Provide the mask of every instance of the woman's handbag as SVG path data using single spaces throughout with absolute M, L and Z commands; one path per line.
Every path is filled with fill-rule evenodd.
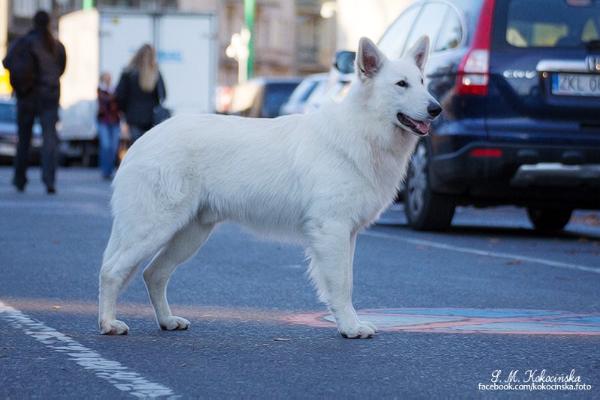
M 159 77 L 159 81 L 157 83 L 157 95 L 159 103 L 153 108 L 153 112 L 152 121 L 154 127 L 172 116 L 171 110 L 163 106 L 162 103 L 166 96 L 165 91 L 164 84 L 161 77 Z
M 152 122 L 154 127 L 172 116 L 171 110 L 163 106 L 162 104 L 157 104 L 153 109 L 153 117 Z

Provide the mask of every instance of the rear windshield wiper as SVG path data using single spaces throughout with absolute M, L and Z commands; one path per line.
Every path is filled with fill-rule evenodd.
M 600 50 L 600 39 L 594 39 L 589 41 L 583 42 L 588 50 Z

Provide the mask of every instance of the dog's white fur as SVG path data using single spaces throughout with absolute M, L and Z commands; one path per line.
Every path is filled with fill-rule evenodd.
M 213 115 L 177 116 L 152 129 L 131 147 L 115 178 L 112 205 L 114 222 L 100 272 L 99 325 L 103 334 L 127 334 L 128 326 L 116 319 L 117 296 L 142 260 L 153 258 L 143 275 L 159 326 L 166 330 L 187 329 L 189 321 L 172 315 L 166 297 L 166 287 L 170 276 L 177 266 L 192 256 L 207 239 L 212 229 L 221 221 L 232 220 L 277 238 L 283 237 L 305 244 L 310 260 L 309 272 L 321 298 L 335 316 L 340 333 L 348 338 L 371 337 L 377 329 L 370 323 L 359 320 L 352 303 L 353 257 L 357 233 L 373 221 L 392 202 L 418 138 L 401 125 L 396 115 L 401 112 L 417 120 L 431 119 L 426 109 L 433 100 L 422 83 L 422 71 L 430 43 L 425 36 L 400 60 L 387 60 L 369 39 L 361 39 L 357 60 L 357 79 L 343 103 L 327 106 L 313 114 L 287 116 L 275 119 L 256 119 Z M 409 87 L 401 87 L 396 84 L 400 80 L 408 81 Z

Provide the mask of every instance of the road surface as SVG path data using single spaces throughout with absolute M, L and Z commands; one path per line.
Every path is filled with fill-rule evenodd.
M 305 256 L 299 247 L 266 241 L 231 224 L 219 226 L 200 253 L 176 272 L 168 289 L 173 312 L 192 321 L 188 331 L 168 332 L 158 330 L 139 271 L 120 300 L 120 317 L 131 327 L 128 337 L 110 337 L 98 335 L 96 311 L 98 269 L 111 224 L 108 207 L 110 189 L 96 171 L 80 169 L 60 170 L 57 196 L 47 197 L 34 168 L 26 193 L 18 194 L 10 185 L 10 169 L 1 168 L 0 177 L 0 399 L 74 399 L 151 397 L 172 398 L 475 398 L 600 398 L 600 220 L 598 212 L 578 212 L 564 234 L 550 236 L 533 233 L 523 210 L 509 207 L 483 210 L 459 209 L 453 229 L 444 233 L 418 233 L 407 228 L 400 206 L 394 206 L 377 224 L 359 237 L 355 262 L 354 302 L 362 315 L 378 324 L 382 331 L 372 340 L 345 340 L 339 336 L 305 276 Z M 495 375 L 501 383 L 523 384 L 557 377 L 586 385 L 587 390 L 510 391 L 490 389 Z

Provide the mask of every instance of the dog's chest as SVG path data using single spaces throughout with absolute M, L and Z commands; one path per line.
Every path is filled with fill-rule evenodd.
M 405 175 L 407 165 L 410 156 L 404 154 L 399 157 L 395 157 L 390 155 L 385 155 L 373 160 L 369 182 L 371 189 L 362 196 L 362 204 L 359 205 L 358 212 L 359 217 L 357 222 L 362 226 L 368 225 L 378 218 L 381 213 L 389 206 L 396 197 L 399 186 Z

